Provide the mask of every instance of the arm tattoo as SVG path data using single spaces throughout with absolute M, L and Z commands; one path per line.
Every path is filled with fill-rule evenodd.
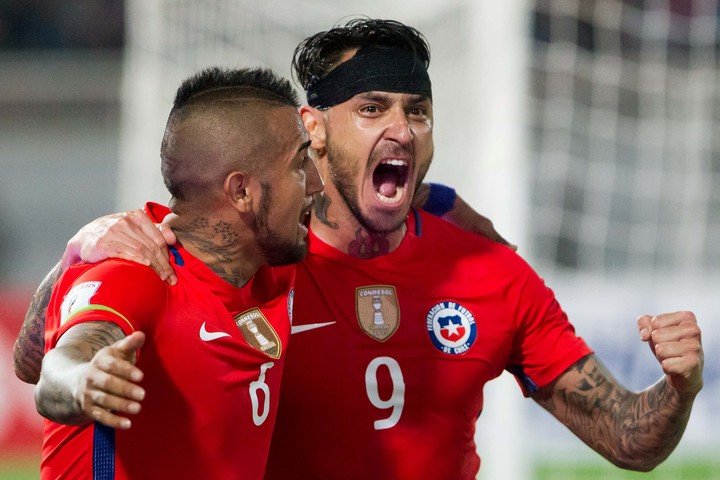
M 57 346 L 66 348 L 75 349 L 77 353 L 77 357 L 85 361 L 90 361 L 98 351 L 107 346 L 111 345 L 125 337 L 124 333 L 120 327 L 114 323 L 102 321 L 88 322 L 76 325 L 67 331 L 59 341 Z
M 534 396 L 537 402 L 562 422 L 581 439 L 595 450 L 620 467 L 641 470 L 652 469 L 670 454 L 681 438 L 689 417 L 691 402 L 683 402 L 677 392 L 668 385 L 665 378 L 653 386 L 639 393 L 630 392 L 619 384 L 596 356 L 590 355 L 577 363 L 561 376 L 563 384 Z
M 323 193 L 319 193 L 314 195 L 314 203 L 313 208 L 316 218 L 322 223 L 328 226 L 333 229 L 339 229 L 339 225 L 335 222 L 331 222 L 327 217 L 327 212 L 331 201 L 329 197 Z
M 51 297 L 52 289 L 62 272 L 58 263 L 48 274 L 42 282 L 33 296 L 31 304 L 26 314 L 20 332 L 13 349 L 13 363 L 15 372 L 19 379 L 27 383 L 37 383 L 39 378 L 45 343 L 44 338 L 46 311 Z
M 81 380 L 77 376 L 81 373 L 73 368 L 91 361 L 98 351 L 122 339 L 125 335 L 120 327 L 110 322 L 99 321 L 79 324 L 70 328 L 60 339 L 55 349 L 48 353 L 48 360 L 43 367 L 43 377 L 35 392 L 35 401 L 38 412 L 43 416 L 54 421 L 67 424 L 81 424 L 89 420 L 82 412 L 78 401 L 74 396 L 73 386 Z
M 35 397 L 36 409 L 41 416 L 56 422 L 72 425 L 85 423 L 88 419 L 80 412 L 80 408 L 73 395 L 71 390 L 59 388 L 50 388 L 41 389 L 36 386 L 35 393 Z

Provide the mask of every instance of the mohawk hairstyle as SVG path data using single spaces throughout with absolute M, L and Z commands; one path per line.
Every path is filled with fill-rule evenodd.
M 427 41 L 423 34 L 416 29 L 393 20 L 372 19 L 363 17 L 350 20 L 344 25 L 338 25 L 327 31 L 320 32 L 305 39 L 296 48 L 293 56 L 292 65 L 293 77 L 306 91 L 314 78 L 323 78 L 335 67 L 346 51 L 368 45 L 403 48 L 412 52 L 428 67 L 430 60 L 430 49 Z
M 185 106 L 191 100 L 205 93 L 226 88 L 241 88 L 249 90 L 246 95 L 249 98 L 259 98 L 278 101 L 296 108 L 300 106 L 298 95 L 289 81 L 275 74 L 272 70 L 265 68 L 255 68 L 229 69 L 217 67 L 209 67 L 186 79 L 178 88 L 172 109 L 179 109 Z
M 289 80 L 276 75 L 271 69 L 259 68 L 228 69 L 217 67 L 209 67 L 183 81 L 177 91 L 173 106 L 169 115 L 160 151 L 162 176 L 165 184 L 174 199 L 186 200 L 192 192 L 201 192 L 206 186 L 197 176 L 188 174 L 189 168 L 187 160 L 179 158 L 172 154 L 172 147 L 177 126 L 195 112 L 199 112 L 214 108 L 227 99 L 261 100 L 276 103 L 296 109 L 300 106 L 298 95 Z

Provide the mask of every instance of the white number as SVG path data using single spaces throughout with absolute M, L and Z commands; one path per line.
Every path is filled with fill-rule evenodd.
M 254 381 L 250 383 L 249 390 L 252 406 L 252 411 L 253 421 L 256 426 L 262 425 L 265 421 L 269 413 L 269 407 L 270 393 L 268 385 L 265 382 L 265 374 L 267 370 L 274 366 L 274 362 L 268 362 L 261 365 L 258 380 Z M 258 390 L 261 390 L 264 394 L 264 399 L 262 411 L 259 410 Z
M 372 405 L 379 409 L 393 409 L 389 417 L 374 422 L 374 429 L 379 430 L 391 428 L 397 424 L 401 416 L 404 405 L 404 399 L 405 387 L 402 373 L 399 365 L 397 361 L 390 357 L 377 357 L 370 362 L 365 372 L 366 390 L 369 399 Z M 382 365 L 386 366 L 390 374 L 393 386 L 392 394 L 389 399 L 385 400 L 381 399 L 379 395 L 377 374 L 378 368 Z

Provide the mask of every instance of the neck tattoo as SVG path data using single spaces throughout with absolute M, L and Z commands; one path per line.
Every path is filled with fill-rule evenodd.
M 330 221 L 327 216 L 327 212 L 331 201 L 329 197 L 323 193 L 319 193 L 314 196 L 314 203 L 313 207 L 316 218 L 322 223 L 327 226 L 335 230 L 339 229 L 339 225 L 335 222 Z
M 355 240 L 351 241 L 348 247 L 348 253 L 355 257 L 363 259 L 368 259 L 387 254 L 390 250 L 390 242 L 385 233 L 370 233 L 359 228 L 356 232 Z
M 239 234 L 229 223 L 218 221 L 212 224 L 205 218 L 197 218 L 184 226 L 175 229 L 178 240 L 186 245 L 191 244 L 203 256 L 202 261 L 220 277 L 237 287 L 242 286 L 248 280 L 240 269 L 238 264 L 240 259 L 240 247 L 238 242 Z

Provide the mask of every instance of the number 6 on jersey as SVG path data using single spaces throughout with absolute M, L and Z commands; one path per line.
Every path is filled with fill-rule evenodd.
M 370 362 L 365 373 L 366 392 L 372 405 L 379 409 L 393 409 L 388 417 L 374 422 L 374 426 L 375 430 L 379 430 L 391 428 L 397 424 L 401 416 L 404 405 L 404 399 L 405 387 L 402 373 L 399 365 L 397 361 L 390 357 L 377 357 Z M 392 393 L 389 399 L 385 400 L 380 398 L 378 386 L 378 370 L 380 366 L 384 366 L 388 369 L 392 383 Z
M 268 362 L 261 365 L 258 380 L 251 382 L 249 386 L 249 390 L 252 406 L 252 411 L 253 421 L 256 426 L 262 425 L 266 420 L 269 413 L 270 393 L 269 387 L 265 380 L 266 371 L 274 366 L 274 362 Z M 264 400 L 262 406 L 262 412 L 260 409 L 260 404 L 258 396 L 258 391 L 262 391 L 264 395 Z

